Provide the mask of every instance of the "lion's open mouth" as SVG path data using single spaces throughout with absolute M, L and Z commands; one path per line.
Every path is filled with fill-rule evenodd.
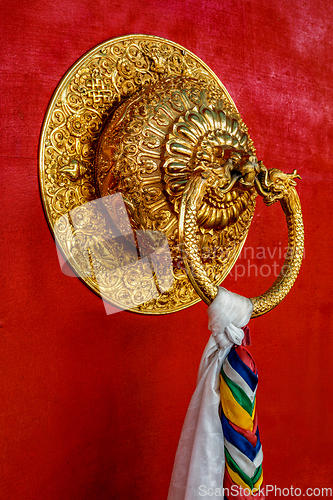
M 214 228 L 218 230 L 222 230 L 228 225 L 233 224 L 237 221 L 239 217 L 247 208 L 249 199 L 251 194 L 238 189 L 234 189 L 221 197 L 216 196 L 213 191 L 207 192 L 203 199 L 203 203 L 198 213 L 198 224 L 203 226 L 206 229 Z

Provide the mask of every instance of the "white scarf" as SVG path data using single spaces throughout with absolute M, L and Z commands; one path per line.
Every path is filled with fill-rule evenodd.
M 168 500 L 198 500 L 202 498 L 202 492 L 209 488 L 218 488 L 222 490 L 225 466 L 223 433 L 219 413 L 220 396 L 219 385 L 219 374 L 223 362 L 234 344 L 241 345 L 244 335 L 242 328 L 248 323 L 254 306 L 249 299 L 233 293 L 223 288 L 219 288 L 218 296 L 208 308 L 209 328 L 212 333 L 203 354 L 199 368 L 196 390 L 191 399 L 185 419 L 176 455 L 168 496 Z

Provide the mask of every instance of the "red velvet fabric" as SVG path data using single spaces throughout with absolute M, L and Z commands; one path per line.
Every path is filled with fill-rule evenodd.
M 252 347 L 261 378 L 257 401 L 264 452 L 265 484 L 298 488 L 332 486 L 332 426 L 332 282 L 331 231 L 332 141 L 333 133 L 332 32 L 333 14 L 331 0 L 168 0 L 123 1 L 115 0 L 15 0 L 1 3 L 0 30 L 1 64 L 0 110 L 1 122 L 1 287 L 4 297 L 1 306 L 0 354 L 1 390 L 0 460 L 1 464 L 0 498 L 8 500 L 99 500 L 120 499 L 152 500 L 166 498 L 175 452 L 188 402 L 195 387 L 198 364 L 208 337 L 206 307 L 202 302 L 191 309 L 168 316 L 152 317 L 123 312 L 106 317 L 102 301 L 78 280 L 61 274 L 54 243 L 44 216 L 38 189 L 37 162 L 38 140 L 46 108 L 56 85 L 69 67 L 86 51 L 108 38 L 131 33 L 149 33 L 176 41 L 202 58 L 223 81 L 237 105 L 256 145 L 258 156 L 268 166 L 290 171 L 296 167 L 304 180 L 298 182 L 306 230 L 306 252 L 300 275 L 289 296 L 272 313 L 251 322 Z M 272 284 L 274 268 L 286 243 L 285 221 L 278 205 L 266 209 L 260 200 L 246 246 L 255 250 L 240 257 L 239 266 L 224 283 L 232 291 L 252 297 Z

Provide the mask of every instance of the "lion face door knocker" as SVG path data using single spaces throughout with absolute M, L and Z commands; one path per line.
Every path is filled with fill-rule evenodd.
M 121 308 L 147 314 L 164 314 L 185 308 L 202 299 L 209 305 L 216 296 L 218 288 L 235 263 L 245 241 L 254 212 L 256 195 L 262 195 L 267 206 L 279 200 L 287 219 L 289 251 L 281 273 L 268 291 L 262 295 L 251 299 L 254 305 L 252 317 L 262 315 L 274 307 L 286 296 L 296 279 L 303 256 L 303 226 L 299 199 L 295 188 L 297 173 L 286 174 L 277 169 L 268 169 L 258 160 L 247 129 L 226 89 L 208 67 L 193 54 L 173 42 L 152 36 L 137 35 L 113 39 L 93 49 L 73 66 L 61 81 L 50 103 L 44 122 L 40 144 L 40 177 L 41 193 L 48 222 L 56 237 L 57 246 L 76 274 L 104 300 Z

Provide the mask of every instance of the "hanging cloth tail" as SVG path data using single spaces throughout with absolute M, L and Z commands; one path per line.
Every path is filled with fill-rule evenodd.
M 218 295 L 208 309 L 209 327 L 212 333 L 202 357 L 198 374 L 197 386 L 190 403 L 182 431 L 176 455 L 168 496 L 168 500 L 200 500 L 207 491 L 217 491 L 218 496 L 222 496 L 225 465 L 224 454 L 224 438 L 219 414 L 220 400 L 219 377 L 222 365 L 234 344 L 241 344 L 245 334 L 242 328 L 249 322 L 253 308 L 253 304 L 249 299 L 230 292 L 223 288 L 219 288 Z
M 226 500 L 234 499 L 239 500 L 263 500 L 263 478 L 262 465 L 263 455 L 257 422 L 256 407 L 256 393 L 258 381 L 257 370 L 255 363 L 250 353 L 242 346 L 237 346 L 230 351 L 222 366 L 220 376 L 221 416 L 221 420 L 224 437 L 225 461 L 226 467 L 223 486 Z

